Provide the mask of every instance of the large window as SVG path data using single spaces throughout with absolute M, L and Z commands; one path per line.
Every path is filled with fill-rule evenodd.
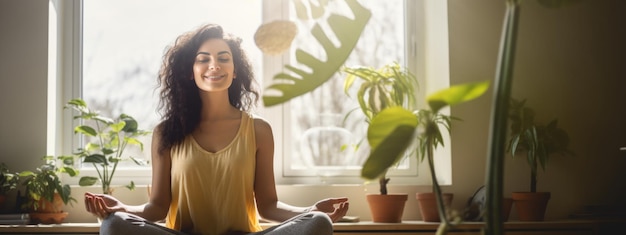
M 298 48 L 319 56 L 320 46 L 308 34 L 311 22 L 296 19 L 290 0 L 270 1 L 248 0 L 187 0 L 183 1 L 147 0 L 127 0 L 53 1 L 55 11 L 63 13 L 50 23 L 59 26 L 57 38 L 64 42 L 75 41 L 71 46 L 58 46 L 60 75 L 57 79 L 64 89 L 58 89 L 57 107 L 73 97 L 82 97 L 91 106 L 109 116 L 116 116 L 123 112 L 136 117 L 142 129 L 151 130 L 159 121 L 160 115 L 155 111 L 158 100 L 156 87 L 157 75 L 164 50 L 178 35 L 203 23 L 212 22 L 220 24 L 228 31 L 240 36 L 256 71 L 261 88 L 269 84 L 273 75 L 282 71 L 283 65 L 295 63 L 290 52 L 277 56 L 262 55 L 254 44 L 253 35 L 259 25 L 277 19 L 290 19 L 298 25 L 298 35 L 292 45 L 292 51 Z M 357 107 L 356 100 L 343 94 L 343 75 L 338 73 L 321 88 L 277 107 L 266 108 L 259 104 L 256 111 L 269 120 L 274 130 L 276 146 L 275 162 L 278 184 L 308 184 L 363 183 L 358 171 L 369 150 L 365 141 L 356 151 L 320 153 L 321 145 L 336 143 L 355 144 L 364 138 L 367 125 L 359 112 L 354 112 L 345 119 L 346 114 Z M 435 13 L 430 21 L 425 19 L 438 8 L 445 19 L 445 3 L 427 4 L 431 0 L 417 1 L 395 0 L 388 1 L 372 0 L 358 0 L 361 4 L 372 11 L 372 16 L 359 42 L 346 63 L 347 66 L 362 65 L 377 67 L 396 61 L 409 67 L 420 80 L 420 93 L 447 84 L 447 74 L 434 76 L 429 75 L 427 57 L 434 58 L 447 51 L 447 41 L 435 38 L 438 30 L 431 27 L 442 22 L 434 19 L 442 16 Z M 429 184 L 428 174 L 418 174 L 427 167 L 418 165 L 415 157 L 409 157 L 389 174 L 394 177 L 393 183 Z M 129 178 L 140 184 L 150 183 L 150 167 L 137 167 L 130 161 L 116 173 L 116 182 L 125 183 Z M 51 144 L 64 153 L 69 153 L 82 143 L 71 131 L 71 117 L 66 113 L 55 114 L 64 124 L 60 126 L 63 138 L 74 140 Z M 442 165 L 444 184 L 450 177 L 449 151 L 442 151 L 438 165 Z M 330 0 L 327 13 L 348 15 L 340 0 Z M 135 149 L 128 149 L 129 154 L 150 159 L 150 136 L 142 139 L 146 147 L 142 153 Z M 331 137 L 325 143 L 313 141 L 329 133 Z M 85 166 L 82 172 L 88 175 L 94 171 Z M 446 50 L 437 50 L 435 44 L 444 44 Z

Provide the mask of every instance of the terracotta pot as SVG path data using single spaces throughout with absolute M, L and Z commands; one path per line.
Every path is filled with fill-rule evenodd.
M 543 221 L 548 202 L 551 196 L 550 192 L 512 192 L 512 199 L 514 200 L 516 209 L 518 213 L 518 217 L 520 221 Z
M 34 212 L 33 213 L 29 213 L 30 219 L 32 223 L 51 224 L 61 224 L 68 215 L 68 212 L 45 213 L 40 213 Z
M 416 198 L 418 202 L 423 221 L 428 222 L 440 222 L 439 213 L 437 207 L 436 197 L 434 193 L 416 193 Z M 453 193 L 443 193 L 444 207 L 449 208 L 453 198 Z
M 49 200 L 42 199 L 36 202 L 37 206 L 37 207 L 36 211 L 33 207 L 33 212 L 42 213 L 56 213 L 63 212 L 63 208 L 64 204 L 62 199 L 60 195 L 57 193 L 54 197 L 53 202 L 47 201 Z
M 366 198 L 369 205 L 372 218 L 373 222 L 386 223 L 398 223 L 402 222 L 402 217 L 405 205 L 408 198 L 408 194 L 389 194 L 385 195 L 377 194 L 367 194 Z

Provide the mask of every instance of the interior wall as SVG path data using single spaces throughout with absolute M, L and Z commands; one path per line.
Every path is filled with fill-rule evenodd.
M 545 123 L 558 117 L 558 124 L 569 133 L 574 157 L 552 156 L 545 170 L 539 174 L 538 191 L 552 191 L 552 199 L 549 203 L 546 219 L 567 218 L 570 214 L 583 209 L 587 205 L 625 205 L 626 188 L 622 182 L 625 177 L 626 157 L 620 155 L 617 150 L 626 143 L 626 100 L 624 96 L 624 34 L 624 17 L 617 13 L 626 11 L 626 5 L 622 2 L 610 0 L 583 1 L 576 5 L 555 9 L 544 8 L 534 1 L 521 1 L 519 20 L 518 42 L 512 91 L 512 97 L 519 99 L 528 99 L 527 104 L 536 110 L 537 119 Z M 497 52 L 505 9 L 504 0 L 473 0 L 469 1 L 449 1 L 450 29 L 451 84 L 494 77 Z M 476 101 L 464 104 L 454 109 L 452 114 L 465 120 L 453 126 L 453 154 L 454 190 L 460 194 L 482 185 L 485 171 L 483 164 L 486 158 L 486 144 L 489 128 L 488 123 L 493 94 Z M 528 191 L 530 172 L 524 158 L 505 155 L 505 197 L 514 191 Z
M 554 157 L 549 163 L 547 171 L 540 175 L 539 190 L 553 192 L 546 219 L 563 219 L 587 205 L 600 204 L 625 205 L 626 188 L 622 182 L 626 177 L 626 154 L 618 154 L 617 147 L 626 145 L 626 74 L 624 42 L 624 25 L 617 22 L 626 22 L 621 13 L 626 10 L 625 3 L 615 0 L 582 1 L 579 5 L 561 9 L 542 9 L 533 1 L 522 1 L 522 6 L 513 93 L 515 97 L 526 98 L 542 120 L 559 118 L 559 124 L 570 133 L 575 158 Z M 17 170 L 32 169 L 40 164 L 38 160 L 46 151 L 47 20 L 48 0 L 0 0 L 0 95 L 0 162 L 5 162 Z M 504 10 L 504 0 L 466 0 L 462 1 L 448 1 L 449 11 L 451 84 L 489 79 L 493 79 Z M 484 181 L 487 144 L 492 97 L 490 88 L 487 95 L 476 100 L 453 108 L 452 114 L 464 120 L 453 124 L 452 135 L 453 185 L 443 189 L 456 194 L 452 207 L 461 211 L 467 199 Z M 349 196 L 351 201 L 350 215 L 357 215 L 367 221 L 371 218 L 364 198 L 365 193 L 374 192 L 375 186 L 279 186 L 279 195 L 284 201 L 298 205 L 307 205 L 322 197 L 335 196 Z M 502 156 L 506 158 L 505 173 L 505 194 L 527 188 L 529 174 L 523 159 Z M 69 222 L 93 222 L 94 218 L 85 215 L 81 199 L 70 210 Z M 415 199 L 411 195 L 404 214 L 404 220 L 420 220 Z M 406 192 L 413 196 L 415 192 L 431 190 L 427 187 L 392 185 L 390 191 L 398 193 Z M 143 198 L 145 191 L 141 188 L 131 194 L 120 188 L 120 197 Z M 78 200 L 87 188 L 75 189 Z M 517 218 L 513 210 L 511 219 Z
M 21 1 L 17 0 L 0 0 L 0 124 L 0 162 L 6 163 L 12 170 L 19 171 L 29 169 L 33 169 L 43 163 L 40 159 L 46 154 L 47 82 L 48 38 L 48 0 Z

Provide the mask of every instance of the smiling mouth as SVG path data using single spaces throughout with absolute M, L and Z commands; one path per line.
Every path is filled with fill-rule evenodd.
M 204 78 L 209 80 L 214 81 L 219 80 L 225 77 L 227 75 L 214 75 L 210 76 L 204 76 Z

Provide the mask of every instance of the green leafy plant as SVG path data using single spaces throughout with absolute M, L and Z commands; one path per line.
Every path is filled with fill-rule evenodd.
M 63 184 L 60 178 L 60 174 L 65 173 L 72 177 L 78 175 L 79 172 L 72 167 L 74 163 L 74 156 L 60 156 L 56 158 L 52 156 L 47 156 L 42 159 L 46 162 L 34 171 L 23 171 L 18 174 L 23 180 L 22 185 L 25 186 L 27 201 L 21 206 L 24 208 L 35 211 L 47 208 L 40 208 L 40 207 L 45 207 L 46 203 L 39 202 L 43 200 L 53 203 L 55 198 L 55 194 L 59 195 L 64 205 L 70 204 L 77 201 L 71 195 L 71 187 L 67 184 Z M 63 167 L 56 167 L 56 159 L 63 161 Z M 55 211 L 60 211 L 62 208 L 51 208 Z
M 11 191 L 15 189 L 19 183 L 19 174 L 15 174 L 10 172 L 6 164 L 4 163 L 0 163 L 0 195 L 6 195 Z
M 391 107 L 383 110 L 373 118 L 368 129 L 368 140 L 373 149 L 362 168 L 361 176 L 367 179 L 373 179 L 378 177 L 386 171 L 386 169 L 403 157 L 403 153 L 416 136 L 419 146 L 420 161 L 427 159 L 433 183 L 433 191 L 436 195 L 441 224 L 444 232 L 452 223 L 446 216 L 440 187 L 437 181 L 433 157 L 435 148 L 444 145 L 441 127 L 446 128 L 449 133 L 451 121 L 455 118 L 440 112 L 442 108 L 467 102 L 481 96 L 489 88 L 489 81 L 482 82 L 474 82 L 456 85 L 436 92 L 427 97 L 427 102 L 430 109 L 423 109 L 411 111 L 401 107 Z
M 416 101 L 415 96 L 415 90 L 418 86 L 416 77 L 407 69 L 401 67 L 398 63 L 393 62 L 378 69 L 360 66 L 356 67 L 345 67 L 341 70 L 347 74 L 344 84 L 344 92 L 350 97 L 349 90 L 354 86 L 357 79 L 363 80 L 356 94 L 360 109 L 365 116 L 367 124 L 371 124 L 372 119 L 383 110 L 389 107 L 413 107 Z M 380 188 L 380 193 L 385 196 L 388 192 L 387 185 L 390 179 L 386 177 L 387 168 L 383 173 L 378 176 Z M 373 148 L 372 143 L 369 144 Z
M 537 180 L 537 173 L 539 166 L 544 171 L 550 156 L 557 153 L 564 155 L 574 155 L 572 151 L 568 149 L 569 141 L 569 137 L 566 131 L 557 126 L 558 120 L 554 119 L 545 126 L 536 122 L 534 110 L 525 106 L 526 100 L 519 101 L 511 98 L 509 122 L 511 122 L 510 127 L 511 135 L 507 147 L 508 151 L 513 157 L 519 152 L 526 152 L 526 159 L 531 171 L 530 186 L 530 192 L 536 192 Z
M 115 120 L 100 115 L 98 111 L 92 110 L 87 106 L 86 102 L 81 99 L 72 99 L 65 106 L 71 108 L 79 113 L 74 119 L 81 119 L 83 122 L 74 128 L 74 133 L 83 135 L 90 138 L 87 144 L 83 147 L 78 149 L 75 155 L 82 159 L 82 163 L 92 164 L 97 171 L 98 177 L 90 176 L 84 176 L 80 178 L 79 186 L 90 186 L 95 184 L 99 179 L 102 185 L 102 191 L 106 194 L 112 194 L 115 189 L 110 186 L 118 165 L 121 161 L 130 159 L 139 165 L 147 165 L 146 161 L 130 156 L 123 155 L 125 148 L 129 145 L 137 145 L 143 152 L 143 143 L 137 137 L 143 136 L 149 134 L 150 132 L 138 129 L 138 123 L 134 118 L 126 114 L 122 114 Z M 126 187 L 132 191 L 135 186 L 132 180 Z

